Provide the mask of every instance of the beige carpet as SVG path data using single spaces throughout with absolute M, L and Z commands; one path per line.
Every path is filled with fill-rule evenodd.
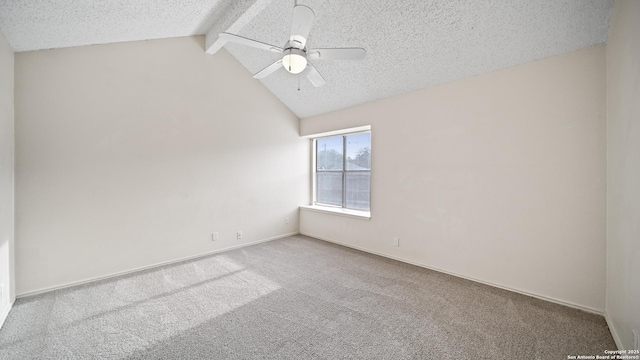
M 18 300 L 0 332 L 0 359 L 410 359 L 567 359 L 567 355 L 596 355 L 615 346 L 603 317 L 595 315 L 302 236 L 295 236 L 220 254 L 125 276 Z

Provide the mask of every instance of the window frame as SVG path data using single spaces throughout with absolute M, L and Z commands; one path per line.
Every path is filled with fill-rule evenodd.
M 370 214 L 371 210 L 371 185 L 372 163 L 369 170 L 347 170 L 347 136 L 364 133 L 368 133 L 370 137 L 369 150 L 372 154 L 372 130 L 369 128 L 363 130 L 339 132 L 313 137 L 312 140 L 312 206 L 316 206 L 326 208 L 350 212 Z M 350 208 L 346 207 L 347 202 L 346 195 L 347 197 L 346 185 L 348 173 L 369 173 L 369 209 L 367 210 Z M 318 139 L 337 137 L 342 136 L 342 170 L 326 170 L 318 171 L 317 167 Z M 329 204 L 318 202 L 317 197 L 318 189 L 317 178 L 318 172 L 323 173 L 340 173 L 342 176 L 342 205 Z

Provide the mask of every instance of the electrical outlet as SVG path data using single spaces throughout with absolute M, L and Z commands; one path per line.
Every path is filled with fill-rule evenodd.
M 398 245 L 399 247 L 399 239 L 398 237 L 394 237 L 393 240 L 393 245 L 397 247 Z
M 289 218 L 287 217 L 285 217 L 285 224 L 289 224 Z
M 219 236 L 218 232 L 214 232 L 212 235 L 212 241 L 216 241 L 219 240 Z
M 637 329 L 632 329 L 633 348 L 633 349 L 634 350 L 640 350 L 640 335 Z
M 242 236 L 242 231 L 238 231 L 237 234 L 237 239 L 240 240 L 241 240 L 243 235 Z

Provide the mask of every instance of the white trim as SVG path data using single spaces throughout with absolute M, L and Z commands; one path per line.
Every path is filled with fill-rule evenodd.
M 315 212 L 325 213 L 335 215 L 349 217 L 367 221 L 371 219 L 371 215 L 370 212 L 364 211 L 360 211 L 342 208 L 326 206 L 310 205 L 302 205 L 299 209 L 304 210 Z
M 598 315 L 604 315 L 604 311 L 596 309 L 586 306 L 566 301 L 529 292 L 506 286 L 500 285 L 471 277 L 444 270 L 417 262 L 398 257 L 369 250 L 359 247 L 346 244 L 321 237 L 305 233 L 301 231 L 300 234 L 354 249 L 376 255 L 399 261 L 421 267 L 431 270 L 461 278 L 498 288 L 532 297 L 573 308 Z
M 311 175 L 311 190 L 310 188 L 311 196 L 311 204 L 315 204 L 317 200 L 316 188 L 317 184 L 316 165 L 317 164 L 316 153 L 317 139 L 311 139 L 311 167 L 310 171 Z
M 332 136 L 337 135 L 343 135 L 353 133 L 369 131 L 371 130 L 371 125 L 360 126 L 356 127 L 337 130 L 330 131 L 319 133 L 304 135 L 300 137 L 304 138 L 316 138 Z
M 624 346 L 623 346 L 619 336 L 614 326 L 613 327 L 613 322 L 610 318 L 607 312 L 605 310 L 604 316 L 607 324 L 618 350 L 624 350 Z
M 190 260 L 206 257 L 215 254 L 262 243 L 282 238 L 298 235 L 299 231 L 285 234 L 244 244 L 223 248 L 200 254 L 184 257 L 177 259 L 161 262 L 124 271 L 111 274 L 63 284 L 61 285 L 43 288 L 23 293 L 17 295 L 16 298 L 21 298 L 28 297 L 57 290 L 103 280 L 108 279 L 141 271 Z
M 0 330 L 2 327 L 7 317 L 15 302 L 15 300 L 8 304 L 10 305 L 0 314 Z

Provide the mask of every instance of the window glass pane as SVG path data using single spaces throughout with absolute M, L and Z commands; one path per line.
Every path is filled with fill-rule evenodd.
M 326 204 L 342 206 L 342 184 L 343 186 L 342 172 L 317 172 L 316 185 L 317 191 L 316 198 L 316 202 Z
M 343 170 L 343 136 L 337 136 L 333 137 L 323 138 L 317 140 L 317 147 L 316 162 L 317 170 Z
M 346 208 L 360 210 L 370 210 L 370 172 L 346 172 Z
M 347 140 L 346 148 L 347 162 L 346 160 L 347 170 L 371 170 L 371 156 L 370 133 L 359 133 L 346 136 Z

